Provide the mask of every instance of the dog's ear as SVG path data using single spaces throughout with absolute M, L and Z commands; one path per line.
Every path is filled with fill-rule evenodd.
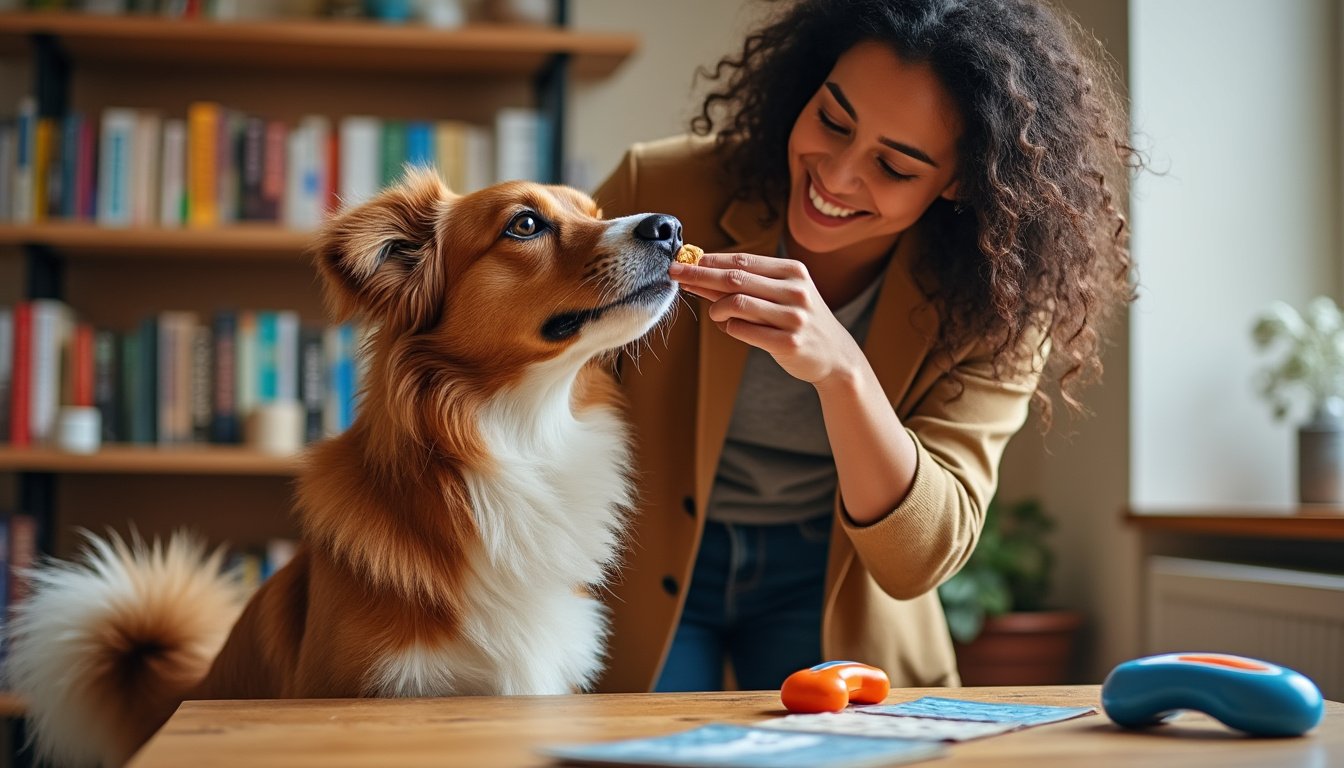
M 396 331 L 414 330 L 432 322 L 439 312 L 442 293 L 441 266 L 433 256 L 437 248 L 436 225 L 452 206 L 454 197 L 436 173 L 421 167 L 409 170 L 403 180 L 366 202 L 337 214 L 326 223 L 318 237 L 314 255 L 328 307 L 340 323 L 360 315 Z

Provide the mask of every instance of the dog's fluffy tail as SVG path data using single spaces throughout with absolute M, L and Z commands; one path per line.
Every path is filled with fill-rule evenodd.
M 88 546 L 78 562 L 48 561 L 29 572 L 30 591 L 11 616 L 6 674 L 11 689 L 26 701 L 31 737 L 38 755 L 60 765 L 118 765 L 124 762 L 164 723 L 191 688 L 203 678 L 238 615 L 243 600 L 235 580 L 221 572 L 222 550 L 207 554 L 201 542 L 179 532 L 166 545 L 146 543 L 135 535 L 129 543 L 113 533 L 107 540 L 86 534 Z

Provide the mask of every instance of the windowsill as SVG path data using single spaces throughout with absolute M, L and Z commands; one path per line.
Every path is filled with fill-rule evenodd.
M 1125 510 L 1124 517 L 1126 524 L 1145 532 L 1181 533 L 1244 538 L 1265 538 L 1322 541 L 1344 541 L 1344 507 L 1306 505 L 1298 508 L 1262 509 L 1213 508 L 1205 510 Z

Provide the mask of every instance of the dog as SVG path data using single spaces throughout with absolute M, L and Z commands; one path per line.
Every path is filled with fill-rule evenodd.
M 572 188 L 512 181 L 459 197 L 431 171 L 411 171 L 399 185 L 330 219 L 312 250 L 327 304 L 338 320 L 362 319 L 371 330 L 364 348 L 367 367 L 357 419 L 347 431 L 309 448 L 295 494 L 301 542 L 295 557 L 242 606 L 219 555 L 178 533 L 165 544 L 90 536 L 81 562 L 48 562 L 31 574 L 33 591 L 10 622 L 8 671 L 10 686 L 28 702 L 38 755 L 62 765 L 121 764 L 129 759 L 185 699 L 371 697 L 565 693 L 584 690 L 600 671 L 608 625 L 603 606 L 593 597 L 617 563 L 633 495 L 630 446 L 610 361 L 666 319 L 679 291 L 667 272 L 681 245 L 681 226 L 674 217 L 650 213 L 604 221 L 591 198 Z

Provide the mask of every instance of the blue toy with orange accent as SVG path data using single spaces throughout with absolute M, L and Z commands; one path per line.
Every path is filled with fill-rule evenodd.
M 1231 728 L 1258 736 L 1298 736 L 1319 724 L 1324 714 L 1324 700 L 1318 687 L 1302 673 L 1265 661 L 1221 653 L 1170 653 L 1131 660 L 1118 665 L 1105 679 L 1101 693 L 1102 708 L 1112 720 L 1123 727 L 1138 728 L 1160 724 L 1179 710 L 1195 710 L 1209 715 Z

